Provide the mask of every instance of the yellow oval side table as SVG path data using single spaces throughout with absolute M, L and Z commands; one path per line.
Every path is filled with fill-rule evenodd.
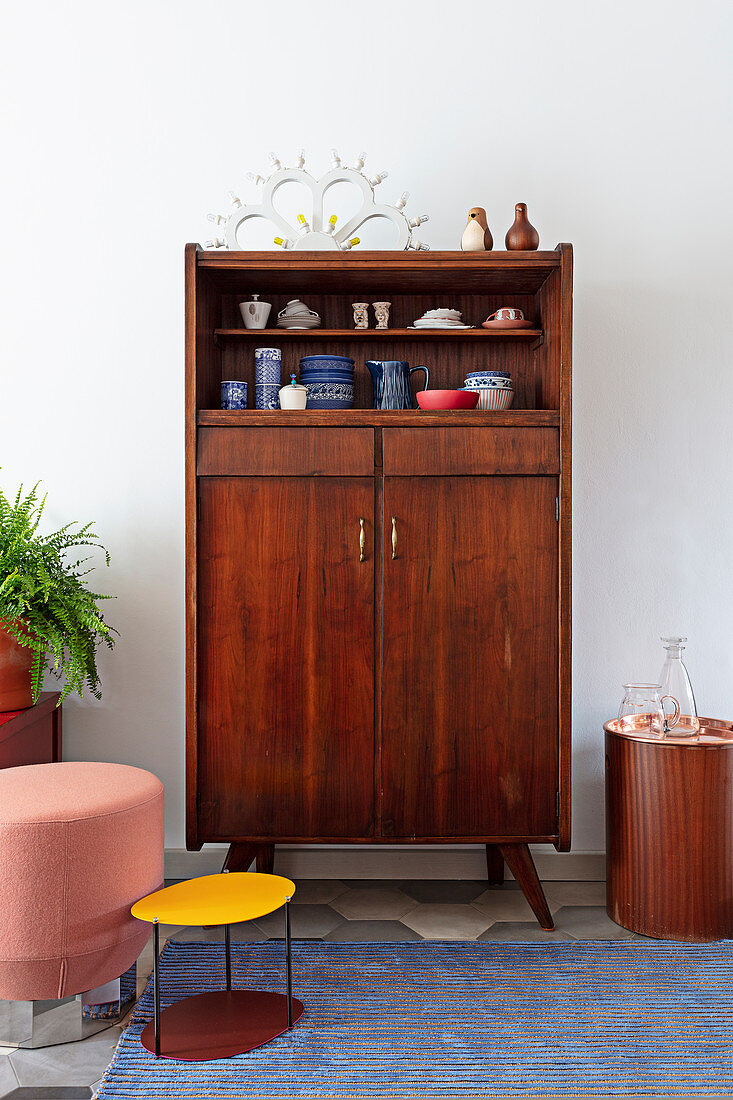
M 154 924 L 154 1017 L 141 1034 L 142 1045 L 157 1056 L 192 1061 L 231 1057 L 267 1043 L 290 1028 L 303 1015 L 303 1003 L 292 996 L 291 934 L 289 904 L 295 892 L 295 883 L 283 877 L 268 874 L 225 872 L 181 882 L 152 893 L 134 904 L 131 910 L 133 917 Z M 159 923 L 189 926 L 225 925 L 225 989 L 198 994 L 178 1001 L 160 1012 Z M 230 924 L 266 915 L 285 906 L 286 995 L 258 990 L 232 990 Z

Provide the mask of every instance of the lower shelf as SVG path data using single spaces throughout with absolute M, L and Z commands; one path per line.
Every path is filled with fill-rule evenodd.
M 334 411 L 235 410 L 199 410 L 197 421 L 199 426 L 289 425 L 294 426 L 415 426 L 432 424 L 497 427 L 557 427 L 561 423 L 559 410 L 520 409 L 497 412 L 456 410 L 452 411 L 391 410 L 357 409 Z

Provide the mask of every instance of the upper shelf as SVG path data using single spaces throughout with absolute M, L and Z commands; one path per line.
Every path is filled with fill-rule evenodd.
M 487 340 L 506 340 L 523 342 L 539 340 L 542 336 L 542 329 L 502 330 L 489 330 L 479 327 L 470 329 L 326 329 L 322 328 L 310 329 L 271 329 L 218 328 L 213 331 L 216 340 L 245 339 L 293 340 L 330 339 L 348 340 L 403 339 L 434 340 L 438 339 L 457 340 L 476 339 Z
M 202 251 L 195 246 L 197 267 L 210 273 L 221 290 L 235 292 L 252 288 L 269 292 L 305 292 L 414 293 L 451 289 L 458 293 L 485 293 L 496 292 L 535 293 L 553 272 L 560 269 L 563 251 L 571 252 L 571 245 L 559 245 L 556 250 L 524 252 L 503 251 L 481 252 L 442 251 L 437 252 L 373 251 L 324 251 L 320 252 L 290 251 Z

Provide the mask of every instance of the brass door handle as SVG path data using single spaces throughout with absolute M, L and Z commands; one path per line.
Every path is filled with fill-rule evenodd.
M 360 525 L 359 546 L 360 550 L 359 559 L 360 563 L 365 560 L 365 541 L 364 518 L 361 516 L 359 521 Z
M 391 538 L 392 542 L 392 558 L 393 560 L 397 558 L 398 539 L 397 534 L 397 524 L 396 517 L 392 515 L 392 534 Z

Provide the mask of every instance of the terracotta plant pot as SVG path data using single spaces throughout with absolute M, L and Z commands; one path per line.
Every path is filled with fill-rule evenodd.
M 13 636 L 4 629 L 4 624 L 0 622 L 0 712 L 27 709 L 33 705 L 31 685 L 31 668 L 33 660 L 33 650 L 20 646 Z

